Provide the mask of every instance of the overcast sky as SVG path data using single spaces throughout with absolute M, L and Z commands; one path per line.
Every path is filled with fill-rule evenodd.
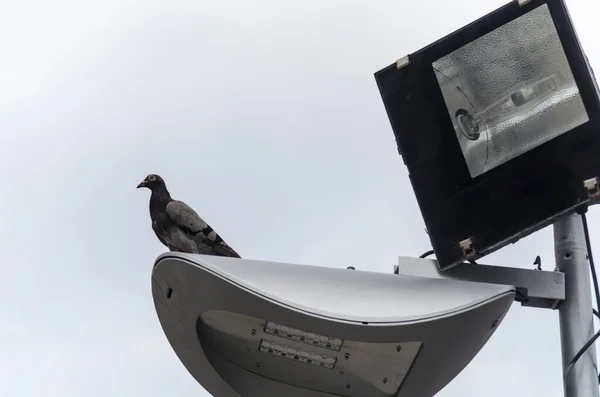
M 151 231 L 148 210 L 149 192 L 135 187 L 149 172 L 163 175 L 173 196 L 191 205 L 245 258 L 363 269 L 391 273 L 398 255 L 417 256 L 430 248 L 424 225 L 378 91 L 372 73 L 506 3 L 502 0 L 426 1 L 369 0 L 239 1 L 144 0 L 56 1 L 0 0 L 0 197 L 0 250 L 3 259 L 0 268 L 0 396 L 83 396 L 207 396 L 175 356 L 162 331 L 153 306 L 150 287 L 151 264 L 165 249 Z M 437 396 L 562 396 L 558 313 L 514 305 L 500 328 L 471 364 Z M 547 270 L 554 269 L 551 227 L 485 258 L 484 263 L 529 267 L 539 253 Z M 599 1 L 573 0 L 567 2 L 583 45 L 596 72 L 600 69 Z M 592 241 L 600 258 L 600 210 L 590 209 Z

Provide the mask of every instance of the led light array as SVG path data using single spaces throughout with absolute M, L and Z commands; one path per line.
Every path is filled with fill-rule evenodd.
M 263 339 L 260 344 L 259 349 L 260 352 L 271 354 L 296 361 L 314 365 L 322 368 L 333 369 L 338 358 L 335 357 L 315 352 L 305 351 L 271 341 Z
M 278 324 L 271 322 L 267 322 L 265 329 L 265 333 L 293 340 L 308 344 L 325 348 L 336 351 L 340 351 L 343 341 L 342 339 L 325 336 Z

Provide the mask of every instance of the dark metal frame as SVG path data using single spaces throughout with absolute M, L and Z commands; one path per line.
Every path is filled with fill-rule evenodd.
M 523 5 L 514 1 L 409 56 L 407 66 L 393 64 L 376 73 L 375 78 L 397 141 L 398 148 L 409 171 L 410 177 L 440 268 L 444 270 L 461 263 L 466 259 L 477 259 L 551 224 L 560 216 L 574 211 L 590 202 L 589 180 L 600 175 L 600 103 L 597 84 L 580 44 L 563 0 L 533 0 Z M 432 66 L 433 62 L 538 7 L 547 3 L 589 118 L 588 122 L 534 149 L 475 178 L 470 176 Z

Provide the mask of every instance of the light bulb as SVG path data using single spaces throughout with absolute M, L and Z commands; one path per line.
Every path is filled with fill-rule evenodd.
M 464 109 L 458 109 L 455 114 L 455 120 L 458 128 L 465 137 L 473 141 L 478 140 L 482 133 L 504 119 L 508 118 L 512 118 L 523 115 L 534 107 L 555 94 L 565 81 L 563 76 L 558 72 L 552 74 L 533 81 L 526 82 L 483 109 L 477 110 L 472 114 Z

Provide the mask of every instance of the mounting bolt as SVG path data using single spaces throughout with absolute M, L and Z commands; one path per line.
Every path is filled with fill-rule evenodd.
M 470 258 L 475 256 L 476 252 L 471 238 L 466 239 L 459 242 L 459 246 L 465 258 Z
M 494 322 L 492 324 L 491 328 L 493 329 L 497 327 L 500 321 L 499 317 L 498 319 L 494 320 Z
M 594 177 L 586 180 L 583 183 L 584 187 L 587 191 L 588 193 L 588 197 L 593 200 L 597 200 L 600 199 L 600 186 L 599 182 L 598 177 Z
M 532 1 L 530 0 L 517 0 L 519 6 L 521 7 L 529 3 L 530 2 Z
M 396 65 L 397 69 L 401 69 L 409 65 L 410 64 L 410 60 L 408 55 L 405 56 L 401 58 L 396 61 Z

